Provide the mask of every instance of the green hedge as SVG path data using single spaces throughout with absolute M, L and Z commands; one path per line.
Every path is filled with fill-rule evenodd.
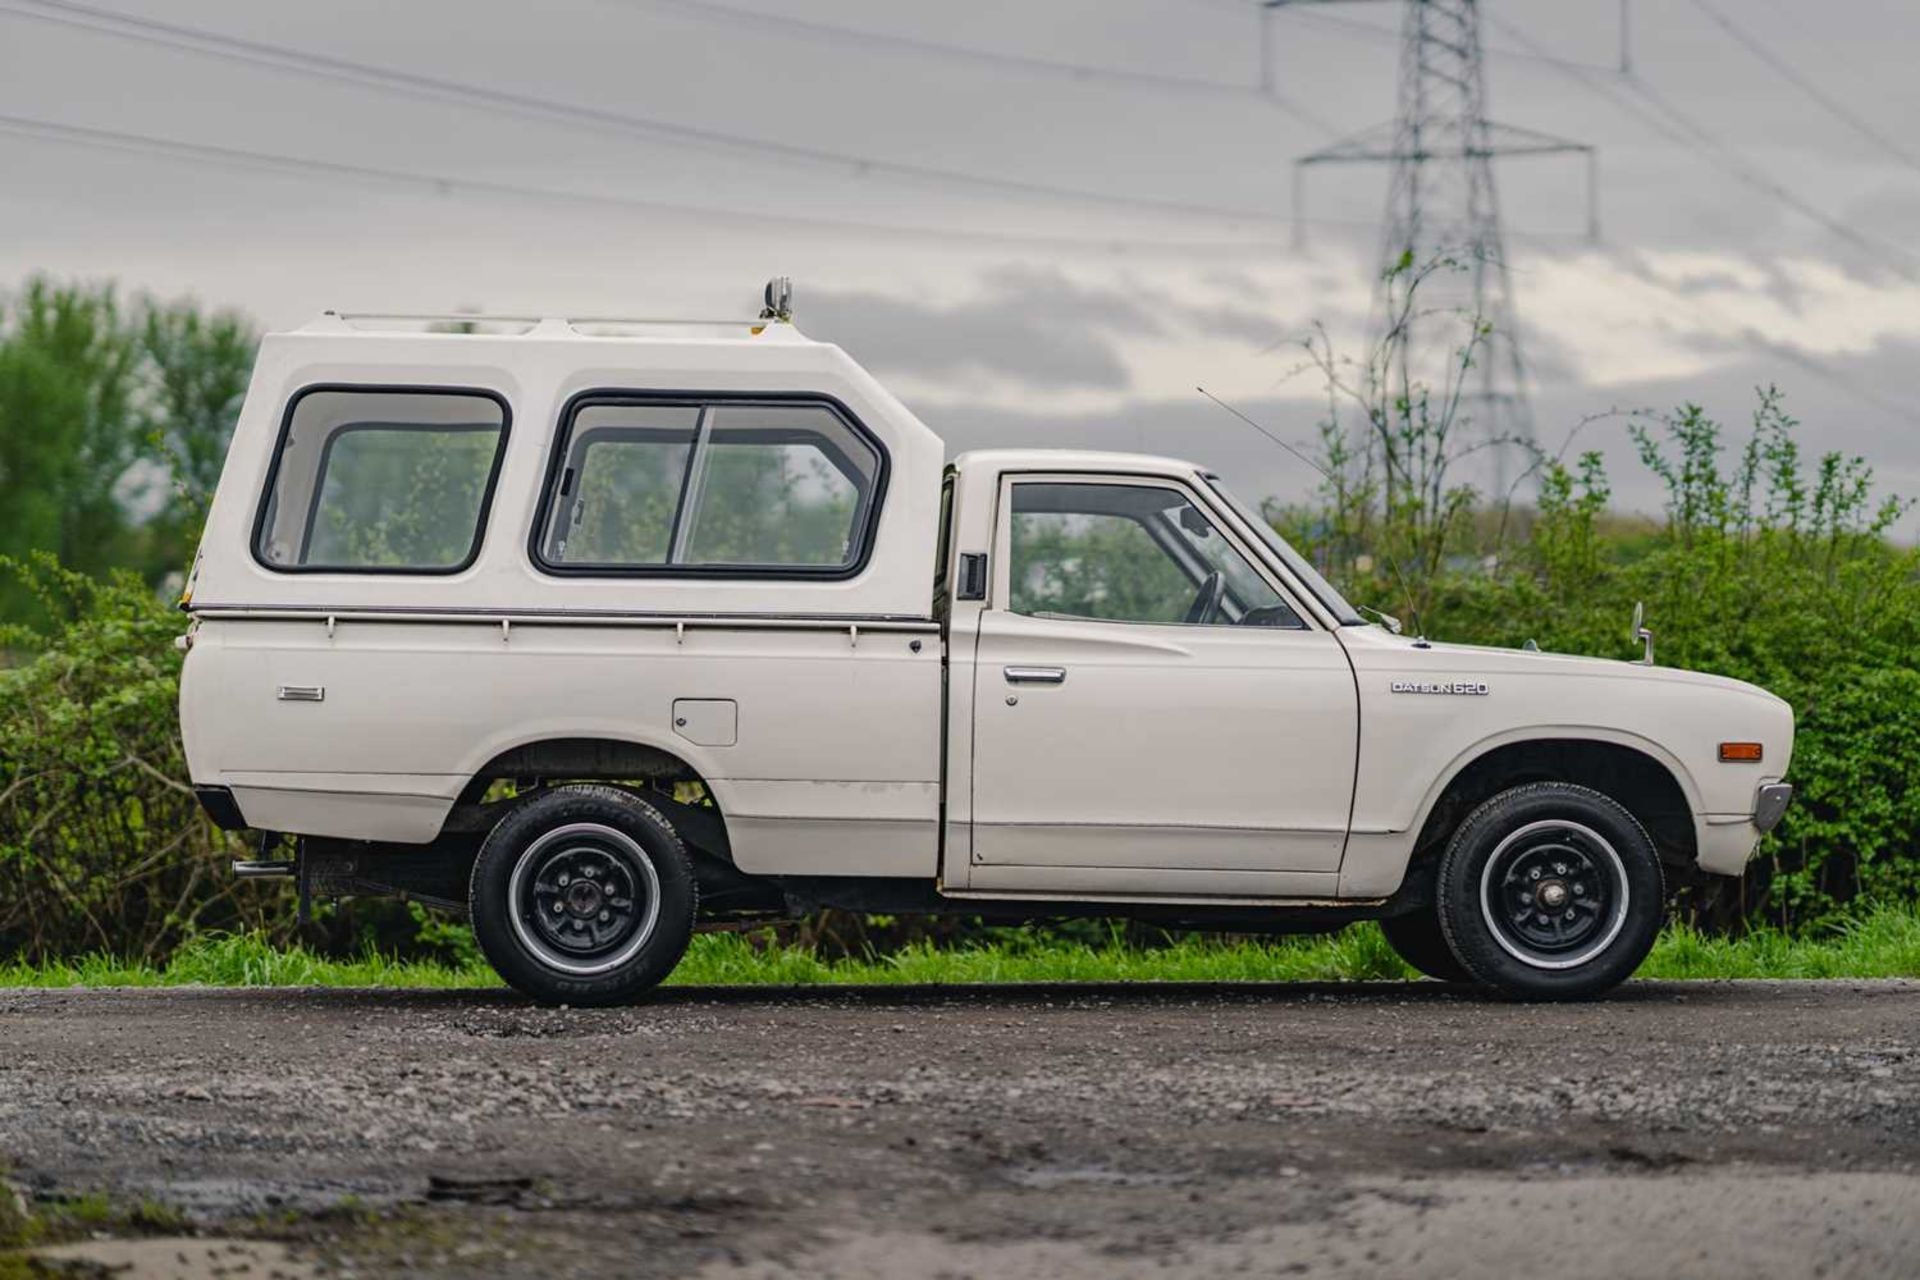
M 130 574 L 92 581 L 42 558 L 7 565 L 52 621 L 33 632 L 17 626 L 0 631 L 0 649 L 11 650 L 16 665 L 0 672 L 0 940 L 0 953 L 40 958 L 96 949 L 146 958 L 160 957 L 203 928 L 254 929 L 273 923 L 268 897 L 235 884 L 225 865 L 235 846 L 206 822 L 188 787 L 176 718 L 180 656 L 173 644 L 184 620 Z

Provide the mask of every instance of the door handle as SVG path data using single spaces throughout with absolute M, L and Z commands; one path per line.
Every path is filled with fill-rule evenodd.
M 1056 685 L 1064 683 L 1067 671 L 1062 667 L 1024 666 L 1006 666 L 1003 672 L 1008 683 L 1019 684 L 1023 683 Z

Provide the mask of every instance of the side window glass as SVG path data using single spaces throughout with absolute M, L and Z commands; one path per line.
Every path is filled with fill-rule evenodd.
M 828 570 L 850 568 L 859 562 L 879 485 L 882 458 L 874 445 L 834 411 L 820 404 L 643 403 L 610 398 L 578 404 L 565 427 L 566 452 L 554 480 L 538 550 L 546 565 L 586 571 L 686 567 Z
M 477 552 L 488 498 L 506 434 L 507 414 L 501 401 L 479 392 L 419 392 L 370 389 L 323 389 L 298 395 L 281 439 L 255 542 L 256 557 L 269 568 L 301 570 L 450 572 L 465 567 Z
M 663 565 L 668 562 L 674 525 L 700 415 L 698 407 L 597 404 L 579 410 L 549 518 L 544 554 L 551 563 L 571 565 Z
M 1205 514 L 1178 490 L 1154 485 L 1033 482 L 1013 485 L 1010 574 L 1012 586 L 1010 609 L 1017 613 L 1143 623 L 1301 628 L 1304 624 Z
M 857 559 L 856 537 L 879 463 L 873 449 L 834 414 L 819 406 L 721 406 L 713 408 L 681 520 L 689 532 L 675 562 L 689 565 L 844 566 Z
M 1160 623 L 1182 622 L 1197 585 L 1148 537 L 1142 525 L 1132 517 L 1096 510 L 1051 510 L 1034 508 L 1061 504 L 1089 506 L 1094 495 L 1069 492 L 1091 486 L 1016 485 L 1011 542 L 1012 611 L 1018 613 Z

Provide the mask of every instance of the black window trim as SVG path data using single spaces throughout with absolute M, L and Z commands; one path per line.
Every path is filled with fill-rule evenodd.
M 863 574 L 871 562 L 891 473 L 892 456 L 883 442 L 842 400 L 823 392 L 655 390 L 610 387 L 584 390 L 571 396 L 560 410 L 526 546 L 531 561 L 538 572 L 554 577 L 614 579 L 663 578 L 742 580 L 793 579 L 811 581 L 845 581 Z M 600 405 L 691 407 L 702 410 L 695 446 L 709 428 L 710 409 L 721 407 L 777 407 L 803 405 L 827 409 L 874 451 L 877 462 L 872 486 L 854 530 L 859 554 L 849 564 L 826 566 L 784 565 L 658 565 L 554 564 L 543 555 L 543 543 L 560 474 L 566 461 L 580 410 Z M 681 512 L 676 506 L 676 529 Z
M 512 429 L 512 408 L 505 395 L 493 389 L 479 386 L 327 382 L 302 386 L 287 399 L 249 540 L 249 550 L 254 562 L 270 572 L 282 574 L 327 574 L 383 576 L 444 577 L 464 573 L 476 563 L 482 551 Z M 346 393 L 401 395 L 458 395 L 484 397 L 497 405 L 501 414 L 498 443 L 481 497 L 473 536 L 466 556 L 456 565 L 431 567 L 401 566 L 286 565 L 271 563 L 262 554 L 262 543 L 267 523 L 275 508 L 280 467 L 298 407 L 309 394 Z M 315 474 L 315 490 L 309 502 L 309 519 L 301 537 L 304 552 L 332 444 L 330 436 Z

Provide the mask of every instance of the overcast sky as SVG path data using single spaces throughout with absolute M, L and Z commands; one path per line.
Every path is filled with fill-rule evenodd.
M 1260 17 L 1242 0 L 557 0 L 276 3 L 265 0 L 0 0 L 0 288 L 39 270 L 244 308 L 269 327 L 292 327 L 323 308 L 740 314 L 772 273 L 793 275 L 801 329 L 841 342 L 959 449 L 989 444 L 1068 444 L 1150 449 L 1215 464 L 1251 495 L 1303 493 L 1313 477 L 1191 389 L 1203 383 L 1296 440 L 1311 435 L 1319 392 L 1289 344 L 1317 320 L 1351 346 L 1364 323 L 1386 188 L 1382 169 L 1316 170 L 1302 245 L 1288 220 L 1291 159 L 1392 117 L 1398 4 L 1356 3 L 1283 12 L 1268 20 L 1276 98 L 1260 94 Z M 1780 383 L 1812 446 L 1866 454 L 1890 488 L 1920 495 L 1920 7 L 1905 0 L 1633 0 L 1630 79 L 1620 76 L 1617 0 L 1486 0 L 1490 114 L 1600 146 L 1602 242 L 1585 242 L 1584 168 L 1572 158 L 1511 159 L 1498 172 L 1521 330 L 1534 370 L 1539 437 L 1555 447 L 1584 413 L 1692 399 L 1743 425 L 1756 383 Z M 1614 426 L 1582 438 L 1611 448 L 1623 500 L 1652 505 Z

